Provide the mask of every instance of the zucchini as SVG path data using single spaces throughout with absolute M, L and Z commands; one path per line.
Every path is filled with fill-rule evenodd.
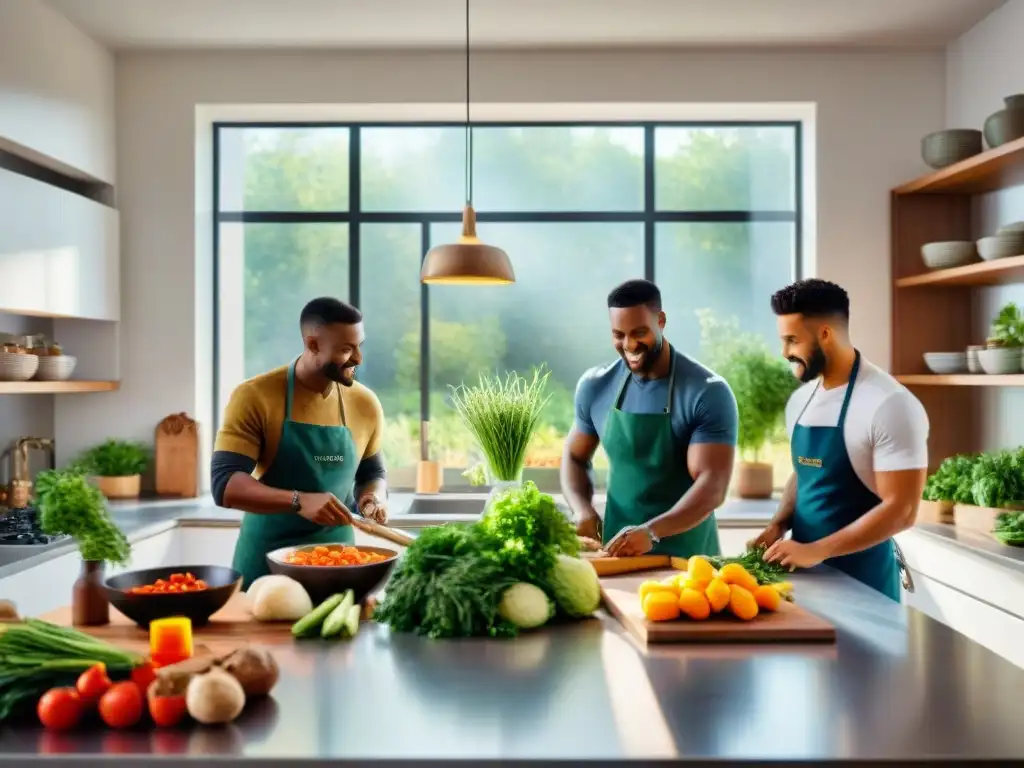
M 298 620 L 292 627 L 292 634 L 296 637 L 309 637 L 315 635 L 328 616 L 343 600 L 343 594 L 335 594 L 325 600 L 307 614 Z
M 361 606 L 358 604 L 353 604 L 348 610 L 345 629 L 349 637 L 355 637 L 359 630 L 361 614 Z
M 349 609 L 354 605 L 354 592 L 350 589 L 345 592 L 342 598 L 335 605 L 324 621 L 320 631 L 321 637 L 326 638 L 331 638 L 340 634 L 345 627 Z

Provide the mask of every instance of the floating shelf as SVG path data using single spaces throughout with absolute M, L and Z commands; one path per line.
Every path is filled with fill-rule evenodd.
M 993 191 L 1015 185 L 1024 181 L 1024 137 L 948 166 L 940 170 L 918 178 L 893 189 L 893 193 L 897 195 L 928 193 L 962 194 L 975 194 Z
M 67 380 L 65 381 L 28 381 L 24 382 L 0 381 L 0 394 L 53 394 L 76 393 L 105 392 L 119 389 L 119 381 L 101 381 Z
M 1024 282 L 1024 255 L 1020 255 L 957 267 L 937 270 L 922 274 L 896 279 L 896 286 L 900 288 L 920 286 L 988 286 Z
M 903 375 L 895 377 L 897 381 L 908 386 L 960 386 L 983 387 L 1024 387 L 1024 374 L 995 375 L 979 374 L 958 374 L 948 375 L 920 374 L 918 375 Z

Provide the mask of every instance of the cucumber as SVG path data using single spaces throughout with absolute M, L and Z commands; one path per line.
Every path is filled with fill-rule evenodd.
M 358 633 L 360 622 L 362 607 L 358 604 L 353 604 L 348 610 L 345 629 L 347 633 L 350 637 L 354 637 Z
M 354 594 L 352 590 L 347 590 L 344 594 L 342 599 L 336 604 L 324 621 L 320 631 L 321 637 L 326 638 L 331 638 L 339 635 L 344 628 L 349 609 L 354 604 Z
M 291 630 L 294 637 L 307 637 L 315 635 L 317 631 L 328 616 L 343 600 L 343 594 L 335 594 L 325 600 L 295 623 Z

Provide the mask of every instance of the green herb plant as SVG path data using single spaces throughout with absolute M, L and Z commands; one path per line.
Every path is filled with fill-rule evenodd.
M 1011 546 L 1024 546 L 1024 512 L 1018 511 L 1000 513 L 996 519 L 993 531 L 993 535 L 1002 543 Z
M 40 528 L 49 535 L 70 535 L 76 542 L 83 560 L 105 562 L 122 565 L 128 562 L 131 548 L 125 536 L 110 517 L 103 494 L 81 472 L 73 471 L 43 471 L 36 478 L 36 504 L 39 514 Z
M 141 442 L 130 441 L 111 438 L 85 451 L 74 463 L 75 471 L 102 477 L 121 477 L 142 474 L 149 465 L 151 454 L 149 447 Z
M 771 584 L 786 581 L 790 574 L 786 568 L 779 563 L 764 561 L 764 555 L 768 548 L 759 546 L 747 550 L 744 554 L 737 557 L 714 556 L 708 558 L 709 563 L 716 569 L 720 570 L 723 566 L 729 563 L 738 563 L 757 580 L 759 585 Z
M 947 502 L 963 504 L 974 504 L 973 470 L 978 457 L 974 455 L 957 455 L 944 460 L 935 472 L 927 479 L 922 496 L 923 500 L 937 502 Z
M 1024 466 L 1022 462 L 1024 456 L 1020 450 L 1014 451 L 1005 450 L 1000 452 L 979 454 L 972 468 L 972 486 L 974 505 L 992 508 L 1003 508 L 1015 506 L 1024 500 Z
M 992 322 L 988 339 L 986 343 L 990 347 L 1024 347 L 1024 315 L 1013 301 L 1003 306 Z
M 752 334 L 741 332 L 735 317 L 726 322 L 716 319 L 710 310 L 698 310 L 698 316 L 702 331 L 702 359 L 729 384 L 737 403 L 739 419 L 737 445 L 743 458 L 757 463 L 761 449 L 784 428 L 783 418 L 787 402 L 799 384 L 786 363 L 771 352 L 760 338 Z
M 486 459 L 494 479 L 503 482 L 518 481 L 521 477 L 528 447 L 537 429 L 542 412 L 550 397 L 545 391 L 550 373 L 539 369 L 534 371 L 532 380 L 524 379 L 514 372 L 508 373 L 505 378 L 480 375 L 477 386 L 469 387 L 464 384 L 451 388 L 452 405 L 466 428 L 472 435 Z

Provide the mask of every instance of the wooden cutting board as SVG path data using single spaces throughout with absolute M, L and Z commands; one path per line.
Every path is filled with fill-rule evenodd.
M 165 417 L 157 426 L 155 433 L 155 489 L 158 496 L 193 498 L 198 496 L 198 459 L 199 447 L 197 422 L 182 412 Z
M 649 622 L 644 618 L 637 592 L 640 584 L 647 579 L 660 580 L 677 573 L 677 569 L 666 569 L 641 574 L 610 577 L 601 579 L 602 596 L 606 607 L 638 641 L 644 644 L 667 643 L 716 643 L 729 642 L 752 643 L 777 642 L 835 642 L 836 632 L 833 625 L 797 604 L 783 601 L 778 612 L 762 612 L 752 621 L 744 621 L 725 614 L 715 615 L 704 621 L 682 619 L 670 622 Z

